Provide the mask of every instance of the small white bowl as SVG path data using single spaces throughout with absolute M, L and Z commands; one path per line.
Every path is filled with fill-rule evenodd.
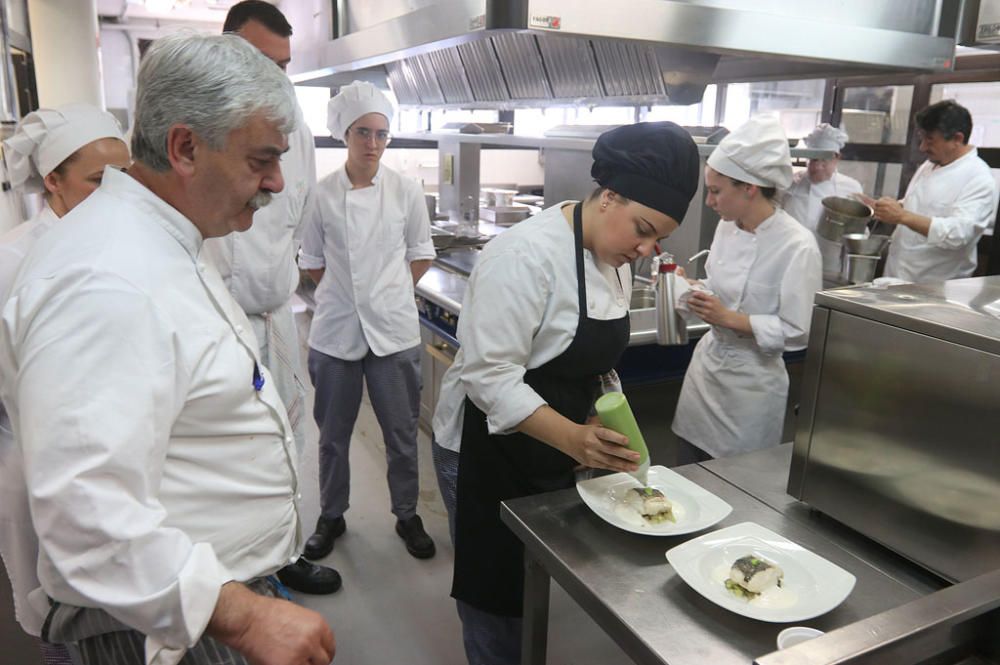
M 779 651 L 820 636 L 825 632 L 813 628 L 801 626 L 795 626 L 784 629 L 777 635 L 777 644 Z

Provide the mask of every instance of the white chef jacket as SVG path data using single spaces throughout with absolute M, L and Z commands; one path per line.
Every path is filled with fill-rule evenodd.
M 34 608 L 28 600 L 30 593 L 40 587 L 37 574 L 38 541 L 31 523 L 24 477 L 22 455 L 16 443 L 4 405 L 0 401 L 0 553 L 12 587 L 15 617 L 26 632 L 39 637 L 45 618 L 45 608 Z M 39 238 L 47 232 L 59 219 L 46 203 L 34 218 L 12 229 L 0 237 L 0 306 L 4 302 L 24 258 Z M 0 382 L 4 381 L 5 374 L 0 373 Z
M 725 307 L 749 315 L 753 335 L 747 335 L 716 325 L 698 342 L 686 374 L 672 427 L 675 433 L 716 457 L 751 451 L 780 443 L 787 398 L 788 378 L 782 357 L 784 351 L 801 349 L 807 345 L 814 295 L 821 287 L 821 260 L 813 235 L 780 208 L 751 233 L 740 229 L 734 222 L 723 220 L 718 224 L 707 263 L 705 285 L 719 297 Z
M 247 314 L 259 343 L 261 355 L 287 408 L 300 411 L 304 408 L 305 392 L 299 352 L 298 333 L 289 301 L 297 288 L 299 276 L 296 260 L 301 238 L 305 212 L 316 183 L 315 148 L 313 134 L 299 112 L 298 124 L 289 137 L 289 150 L 281 158 L 281 169 L 285 185 L 282 191 L 273 195 L 270 203 L 254 213 L 252 226 L 248 231 L 205 240 L 203 252 L 214 262 L 231 294 Z M 292 422 L 300 454 L 305 442 L 304 417 Z
M 410 265 L 412 261 L 435 258 L 427 209 L 421 184 L 381 164 L 371 186 L 353 190 L 344 166 L 319 182 L 314 199 L 307 213 L 299 264 L 305 270 L 326 269 L 315 293 L 315 310 L 308 343 L 311 348 L 330 356 L 348 361 L 361 360 L 370 350 L 377 356 L 382 357 L 414 347 L 421 341 Z
M 977 243 L 984 231 L 991 227 L 997 215 L 998 192 L 996 183 L 987 164 L 979 156 L 976 148 L 946 166 L 938 167 L 928 160 L 924 162 L 909 183 L 903 205 L 904 209 L 932 218 L 927 237 L 899 224 L 892 236 L 884 275 L 914 282 L 942 281 L 971 276 L 977 264 Z
M 443 377 L 432 425 L 437 444 L 454 452 L 460 449 L 466 395 L 487 415 L 488 432 L 496 435 L 508 432 L 546 403 L 523 379 L 525 372 L 543 365 L 563 353 L 575 338 L 579 317 L 578 285 L 573 228 L 562 214 L 562 207 L 573 202 L 564 202 L 546 209 L 491 240 L 482 250 L 466 287 L 456 335 L 460 346 L 453 363 Z M 583 249 L 588 313 L 587 317 L 609 321 L 627 315 L 631 289 L 631 272 L 628 264 L 617 269 L 598 261 L 589 250 Z
M 841 269 L 841 243 L 824 238 L 816 233 L 818 225 L 824 214 L 822 199 L 831 196 L 850 198 L 852 194 L 863 192 L 863 188 L 857 180 L 836 171 L 830 179 L 820 183 L 812 183 L 806 171 L 801 171 L 795 174 L 792 186 L 783 194 L 782 207 L 790 216 L 814 233 L 822 258 L 823 273 L 832 277 L 838 275 Z
M 301 541 L 293 444 L 286 413 L 265 369 L 260 391 L 252 385 L 258 345 L 246 317 L 211 264 L 201 258 L 202 238 L 191 222 L 128 175 L 108 167 L 101 187 L 43 236 L 25 260 L 0 318 L 0 388 L 22 451 L 33 522 L 40 544 L 38 575 L 46 595 L 65 604 L 99 608 L 146 635 L 146 663 L 176 663 L 205 630 L 223 583 L 269 574 L 296 558 Z

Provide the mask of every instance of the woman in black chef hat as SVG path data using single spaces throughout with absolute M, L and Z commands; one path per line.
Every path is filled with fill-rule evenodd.
M 457 601 L 470 665 L 519 663 L 523 584 L 523 550 L 519 540 L 500 522 L 500 501 L 573 486 L 576 465 L 623 471 L 636 470 L 638 458 L 623 436 L 586 420 L 600 388 L 600 376 L 615 367 L 629 340 L 630 262 L 653 253 L 656 241 L 677 229 L 697 188 L 700 169 L 697 148 L 687 132 L 671 122 L 626 125 L 602 134 L 594 145 L 592 175 L 600 186 L 583 202 L 567 201 L 547 209 L 498 236 L 485 246 L 469 279 L 457 331 L 460 349 L 444 378 L 434 419 L 435 460 L 443 497 L 454 521 L 455 565 L 452 595 Z

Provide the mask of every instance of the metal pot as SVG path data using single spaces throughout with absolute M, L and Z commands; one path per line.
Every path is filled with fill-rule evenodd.
M 880 257 L 855 254 L 847 254 L 844 262 L 843 277 L 848 283 L 857 284 L 871 282 L 874 278 Z
M 884 235 L 873 235 L 866 237 L 862 234 L 845 234 L 842 238 L 842 242 L 846 249 L 848 254 L 864 255 L 869 256 L 880 256 L 890 241 L 890 236 Z
M 863 234 L 867 224 L 873 215 L 872 208 L 858 201 L 841 197 L 827 197 L 822 200 L 824 213 L 817 226 L 817 234 L 824 238 L 838 243 L 845 234 Z

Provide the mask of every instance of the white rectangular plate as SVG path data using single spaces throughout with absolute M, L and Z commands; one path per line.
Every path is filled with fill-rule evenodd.
M 630 489 L 643 486 L 628 473 L 620 473 L 591 478 L 577 483 L 577 491 L 586 505 L 596 514 L 609 523 L 624 530 L 644 535 L 669 536 L 691 533 L 710 527 L 725 518 L 732 510 L 729 504 L 686 478 L 662 466 L 652 466 L 648 472 L 648 486 L 660 490 L 671 503 L 676 522 L 666 521 L 656 524 L 649 523 L 637 512 L 625 504 L 625 496 Z
M 677 574 L 693 589 L 709 600 L 735 613 L 763 621 L 779 623 L 803 621 L 826 613 L 841 604 L 851 592 L 856 582 L 855 576 L 814 553 L 755 523 L 745 522 L 695 538 L 667 551 L 666 558 Z M 782 588 L 770 590 L 749 601 L 735 596 L 723 586 L 733 562 L 751 553 L 779 565 L 784 573 Z

